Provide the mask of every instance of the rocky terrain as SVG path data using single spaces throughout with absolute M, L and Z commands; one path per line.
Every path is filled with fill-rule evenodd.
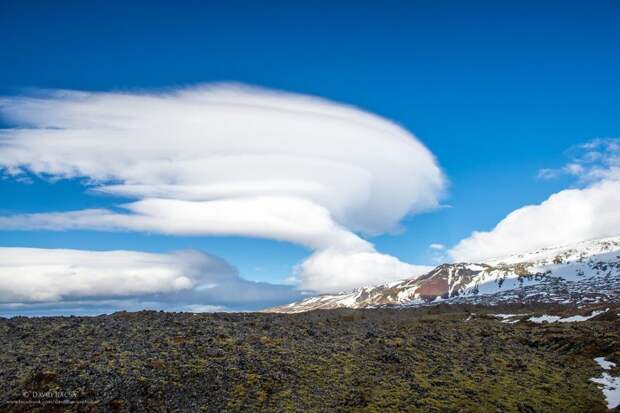
M 607 304 L 580 308 L 573 305 L 504 305 L 489 307 L 468 304 L 438 305 L 420 308 L 358 310 L 341 309 L 290 314 L 256 313 L 223 313 L 203 314 L 152 312 L 122 313 L 93 317 L 0 318 L 0 412 L 125 412 L 195 412 L 298 411 L 340 412 L 604 412 L 612 401 L 606 400 L 610 387 L 605 385 L 620 375 L 620 332 L 619 307 Z
M 504 303 L 571 303 L 580 305 L 609 302 L 620 302 L 620 236 L 553 248 L 546 248 L 528 253 L 494 259 L 481 263 L 465 263 L 443 264 L 423 276 L 374 287 L 365 287 L 349 292 L 316 296 L 294 303 L 265 310 L 272 312 L 294 313 L 318 309 L 351 308 L 372 308 L 388 306 L 422 306 L 439 302 L 495 304 Z

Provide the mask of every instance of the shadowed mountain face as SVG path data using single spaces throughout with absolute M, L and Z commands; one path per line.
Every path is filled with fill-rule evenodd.
M 347 293 L 321 295 L 290 304 L 265 310 L 271 312 L 295 313 L 317 309 L 352 308 L 366 308 L 384 306 L 419 306 L 442 301 L 453 302 L 471 302 L 488 304 L 529 302 L 589 304 L 603 302 L 614 302 L 620 300 L 620 237 L 616 237 L 578 243 L 573 245 L 542 249 L 532 252 L 489 260 L 483 263 L 464 263 L 442 264 L 423 276 L 374 287 L 363 287 Z

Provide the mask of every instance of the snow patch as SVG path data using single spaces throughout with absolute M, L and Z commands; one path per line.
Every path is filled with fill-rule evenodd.
M 493 314 L 493 316 L 504 319 L 509 318 L 510 318 L 529 315 L 525 313 L 522 314 Z
M 585 321 L 592 318 L 598 316 L 596 315 L 602 314 L 608 311 L 608 309 L 604 309 L 606 310 L 597 311 L 593 311 L 591 315 L 589 316 L 583 316 L 577 315 L 559 320 L 559 322 L 578 322 Z
M 612 409 L 620 405 L 620 377 L 614 377 L 606 373 L 602 373 L 602 376 L 597 378 L 591 378 L 590 380 L 600 385 L 601 385 L 603 393 L 606 399 L 608 408 Z
M 594 311 L 588 316 L 583 316 L 577 315 L 565 318 L 559 317 L 561 316 L 544 315 L 537 317 L 533 317 L 529 318 L 529 321 L 536 323 L 550 322 L 548 323 L 561 322 L 563 323 L 568 322 L 580 322 L 588 320 L 599 315 L 608 311 L 608 309 L 603 310 Z
M 562 318 L 559 316 L 545 315 L 541 315 L 543 316 L 535 317 L 530 317 L 528 321 L 530 321 L 536 323 L 540 323 L 547 322 L 551 323 L 556 322 Z
M 593 360 L 598 363 L 604 370 L 608 370 L 616 366 L 616 364 L 607 360 L 603 357 L 598 357 Z
M 605 372 L 603 372 L 601 377 L 591 378 L 590 380 L 600 385 L 601 385 L 603 393 L 606 399 L 608 408 L 612 409 L 620 405 L 620 377 L 614 377 Z M 616 364 L 607 360 L 603 357 L 598 357 L 593 360 L 603 369 L 607 370 L 614 368 Z

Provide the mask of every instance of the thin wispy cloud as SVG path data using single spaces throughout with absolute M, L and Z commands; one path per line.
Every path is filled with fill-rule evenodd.
M 620 179 L 620 139 L 616 138 L 598 138 L 581 145 L 577 145 L 567 150 L 567 156 L 569 160 L 566 164 L 559 168 L 546 168 L 539 170 L 537 177 L 543 179 L 554 179 L 563 176 L 568 176 L 577 178 L 577 183 L 582 185 L 598 181 L 604 179 Z

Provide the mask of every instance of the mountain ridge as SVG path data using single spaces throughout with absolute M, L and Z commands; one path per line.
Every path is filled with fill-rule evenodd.
M 267 312 L 295 313 L 321 309 L 350 308 L 369 308 L 391 306 L 422 306 L 438 302 L 479 303 L 555 302 L 580 304 L 620 300 L 620 235 L 553 247 L 547 247 L 528 252 L 491 259 L 476 263 L 459 262 L 441 264 L 422 276 L 369 287 L 361 287 L 349 292 L 315 296 L 293 303 L 263 310 Z

